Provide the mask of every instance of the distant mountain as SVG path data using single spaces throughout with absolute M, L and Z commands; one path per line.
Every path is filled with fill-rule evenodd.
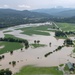
M 71 22 L 75 23 L 75 9 L 63 8 L 59 9 L 61 8 L 54 8 L 52 9 L 45 9 L 41 10 L 43 9 L 38 10 L 40 9 L 36 10 L 30 10 L 32 11 L 24 10 L 22 11 L 10 9 L 0 9 L 0 28 L 12 26 L 23 24 L 32 23 L 36 23 L 49 22 L 47 21 L 51 22 L 49 21 L 62 22 L 69 22 L 73 23 Z
M 69 18 L 65 18 L 58 21 L 62 22 L 73 23 L 75 23 L 75 16 Z
M 42 13 L 48 13 L 46 14 L 54 15 L 56 13 L 62 12 L 63 11 L 70 10 L 70 8 L 51 8 L 49 9 L 39 9 L 33 10 L 31 11 Z
M 49 9 L 42 9 L 32 10 L 40 13 L 46 13 L 50 15 L 53 15 L 55 17 L 62 17 L 62 18 L 66 17 L 70 17 L 75 16 L 75 9 L 69 8 L 53 8 Z
M 0 27 L 6 27 L 16 25 L 28 23 L 42 22 L 49 20 L 48 19 L 52 18 L 52 16 L 48 14 L 44 13 L 43 13 L 34 12 L 26 10 L 22 11 L 10 9 L 0 9 Z
M 61 11 L 63 12 L 56 13 L 52 16 L 55 16 L 60 17 L 67 18 L 75 16 L 75 9 L 70 9 L 72 10 Z
M 1 17 L 6 16 L 8 17 L 9 15 L 10 17 L 14 16 L 14 18 L 16 14 L 16 16 L 27 17 L 31 18 L 32 16 L 32 18 L 37 17 L 37 18 L 40 17 L 47 17 L 51 15 L 43 13 L 34 12 L 26 10 L 21 11 L 17 10 L 9 9 L 0 9 L 0 17 L 3 16 Z

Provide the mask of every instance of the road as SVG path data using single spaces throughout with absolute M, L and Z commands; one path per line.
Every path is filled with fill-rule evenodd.
M 59 70 L 63 72 L 63 75 L 71 75 L 68 71 L 66 72 L 64 71 L 65 63 L 62 67 L 58 66 Z M 60 28 L 59 28 L 57 24 L 56 26 L 56 23 L 52 22 L 54 26 L 55 25 L 57 29 L 58 27 L 59 30 L 60 31 L 64 31 Z M 68 37 L 66 38 L 69 38 L 67 34 L 64 34 Z M 75 44 L 74 41 L 73 43 Z M 74 73 L 74 75 L 75 75 L 75 74 Z

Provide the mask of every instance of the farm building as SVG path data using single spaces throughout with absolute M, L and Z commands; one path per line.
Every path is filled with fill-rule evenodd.
M 74 71 L 74 68 L 71 62 L 68 62 L 67 65 L 70 71 Z

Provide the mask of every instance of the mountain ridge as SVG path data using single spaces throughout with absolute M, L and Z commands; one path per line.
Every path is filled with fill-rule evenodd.
M 42 9 L 32 10 L 40 13 L 46 13 L 55 17 L 61 17 L 65 18 L 75 16 L 74 12 L 75 14 L 75 9 L 73 8 L 53 8 L 49 9 Z
M 48 21 L 46 20 L 52 18 L 52 16 L 48 14 L 35 12 L 30 11 L 26 10 L 20 11 L 20 10 L 6 9 L 0 9 L 0 27 L 5 27 L 17 25 L 29 23 L 34 23 L 38 22 L 36 23 L 40 22 L 44 22 L 45 20 Z

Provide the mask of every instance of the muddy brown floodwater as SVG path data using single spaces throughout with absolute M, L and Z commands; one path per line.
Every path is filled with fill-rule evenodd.
M 26 50 L 24 47 L 22 52 L 20 49 L 19 49 L 13 52 L 13 55 L 10 55 L 10 53 L 1 54 L 6 56 L 5 57 L 5 58 L 0 61 L 0 69 L 3 69 L 10 68 L 10 71 L 11 69 L 13 73 L 14 73 L 18 72 L 21 68 L 22 67 L 26 65 L 33 65 L 37 66 L 46 67 L 58 66 L 59 64 L 63 64 L 67 62 L 68 62 L 68 60 L 73 63 L 75 62 L 75 59 L 71 57 L 70 56 L 71 53 L 73 49 L 73 47 L 64 47 L 59 51 L 53 53 L 46 58 L 47 57 L 44 57 L 45 54 L 54 50 L 59 46 L 63 45 L 64 39 L 61 39 L 57 40 L 54 36 L 55 33 L 53 32 L 48 32 L 52 35 L 48 36 L 36 35 L 30 36 L 22 34 L 20 33 L 23 31 L 19 30 L 15 30 L 15 27 L 10 28 L 12 27 L 9 28 L 2 31 L 0 31 L 0 37 L 4 37 L 4 35 L 5 34 L 1 32 L 8 30 L 12 30 L 12 32 L 10 32 L 4 33 L 7 34 L 11 34 L 15 36 L 21 38 L 26 39 L 30 42 L 28 43 L 34 43 L 34 40 L 40 40 L 41 45 L 42 44 L 46 44 L 48 46 L 43 47 L 35 48 L 33 48 L 30 47 Z M 8 63 L 13 61 L 16 61 L 16 66 L 13 67 L 12 65 L 8 65 L 10 64 Z M 51 48 L 49 45 L 50 41 L 52 43 Z M 23 26 L 24 25 L 20 26 L 23 27 Z M 16 28 L 18 28 L 17 26 Z

